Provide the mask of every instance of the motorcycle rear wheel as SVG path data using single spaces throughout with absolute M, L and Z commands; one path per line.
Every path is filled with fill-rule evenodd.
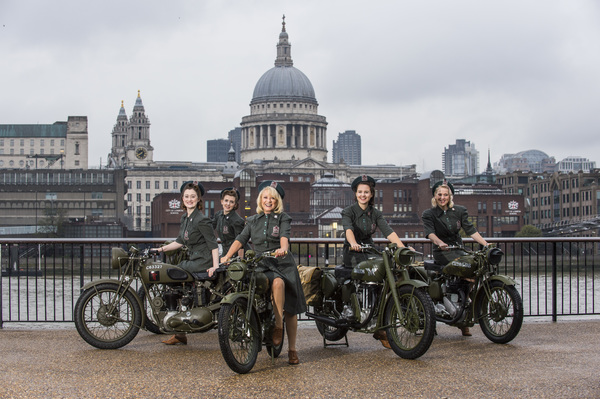
M 483 332 L 489 340 L 495 343 L 507 343 L 514 339 L 517 335 L 522 325 L 524 314 L 522 300 L 519 293 L 514 286 L 506 285 L 500 281 L 495 280 L 490 283 L 490 298 L 482 291 L 477 300 L 476 307 L 477 316 L 481 328 Z
M 387 337 L 389 343 L 395 353 L 399 356 L 406 359 L 415 359 L 423 355 L 429 348 L 434 338 L 435 326 L 435 317 L 433 304 L 431 299 L 425 291 L 405 285 L 397 289 L 400 305 L 402 309 L 403 318 L 400 317 L 393 297 L 390 297 L 387 303 L 385 311 L 385 324 L 391 326 L 386 329 Z
M 143 287 L 140 287 L 137 292 L 140 298 L 144 308 L 145 320 L 145 329 L 150 332 L 156 334 L 164 334 L 154 320 L 154 316 L 152 312 L 152 308 L 149 302 L 153 300 L 156 297 L 162 297 L 164 290 L 164 284 L 152 284 L 148 286 L 149 294 L 149 298 L 146 297 L 146 292 Z
M 348 332 L 348 328 L 335 327 L 325 324 L 315 320 L 315 323 L 319 332 L 327 341 L 331 341 L 333 342 L 338 341 L 344 338 Z
M 74 311 L 74 320 L 77 331 L 86 342 L 95 347 L 102 349 L 116 349 L 126 345 L 133 340 L 138 333 L 143 320 L 142 310 L 135 295 L 129 290 L 122 295 L 118 293 L 119 285 L 112 283 L 103 283 L 85 290 L 78 299 Z
M 275 316 L 271 314 L 271 324 L 272 328 L 266 329 L 264 339 L 266 342 L 265 346 L 268 354 L 273 358 L 278 358 L 281 353 L 285 339 L 285 317 L 283 320 L 283 326 L 284 332 L 282 336 L 282 342 L 278 345 L 274 345 L 272 341 L 272 336 L 273 330 L 275 326 Z
M 229 367 L 234 371 L 240 374 L 248 373 L 253 367 L 256 361 L 259 350 L 261 347 L 261 340 L 260 327 L 255 312 L 251 312 L 249 320 L 246 316 L 246 312 L 248 305 L 246 298 L 239 298 L 230 304 L 222 304 L 219 312 L 218 333 L 220 348 L 224 359 Z

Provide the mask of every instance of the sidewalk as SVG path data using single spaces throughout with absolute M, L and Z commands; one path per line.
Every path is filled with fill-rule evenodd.
M 600 320 L 581 321 L 534 322 L 527 319 L 515 341 L 505 345 L 492 344 L 477 327 L 472 328 L 473 338 L 462 337 L 457 329 L 438 324 L 438 334 L 427 353 L 417 360 L 404 360 L 382 346 L 368 334 L 348 333 L 350 347 L 323 347 L 322 340 L 312 322 L 301 322 L 298 349 L 301 364 L 295 367 L 287 365 L 287 350 L 272 364 L 265 351 L 260 352 L 256 365 L 248 375 L 239 375 L 230 370 L 221 357 L 216 330 L 203 334 L 191 335 L 187 346 L 167 346 L 160 343 L 161 337 L 143 331 L 128 345 L 118 350 L 101 350 L 91 347 L 81 339 L 74 328 L 49 329 L 11 328 L 9 323 L 0 332 L 0 398 L 260 398 L 347 398 L 372 397 L 475 398 L 587 398 L 600 397 Z

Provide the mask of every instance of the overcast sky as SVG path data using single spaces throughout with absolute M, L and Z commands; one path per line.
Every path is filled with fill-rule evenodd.
M 206 140 L 226 137 L 228 131 L 240 125 L 242 117 L 250 114 L 249 104 L 256 82 L 274 63 L 282 17 L 285 13 L 294 66 L 304 72 L 314 85 L 320 115 L 327 117 L 329 161 L 333 142 L 344 130 L 355 130 L 363 137 L 362 164 L 416 164 L 419 172 L 440 168 L 443 149 L 460 138 L 472 142 L 480 152 L 480 169 L 485 169 L 488 148 L 494 163 L 503 155 L 536 148 L 559 160 L 574 154 L 600 162 L 600 2 L 592 0 L 536 1 L 433 0 L 405 1 L 323 0 L 281 1 L 254 0 L 126 1 L 0 0 L 0 124 L 50 124 L 78 114 L 89 117 L 89 166 L 105 164 L 122 99 L 129 117 L 139 89 L 150 122 L 154 160 L 206 161 Z

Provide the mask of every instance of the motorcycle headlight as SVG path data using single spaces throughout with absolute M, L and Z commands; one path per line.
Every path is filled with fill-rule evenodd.
M 415 255 L 415 252 L 406 247 L 402 247 L 397 249 L 394 255 L 395 262 L 399 265 L 403 266 L 407 266 L 411 264 Z
M 116 247 L 112 248 L 111 255 L 111 265 L 113 269 L 119 269 L 128 262 L 128 253 L 124 250 L 122 248 Z
M 228 267 L 227 272 L 230 279 L 234 281 L 239 281 L 243 279 L 246 275 L 247 271 L 247 267 L 246 264 L 240 261 L 235 261 L 237 262 L 232 262 Z
M 490 249 L 489 249 L 486 256 L 487 258 L 488 263 L 494 266 L 498 265 L 501 261 L 504 254 L 503 253 L 499 248 L 492 248 Z

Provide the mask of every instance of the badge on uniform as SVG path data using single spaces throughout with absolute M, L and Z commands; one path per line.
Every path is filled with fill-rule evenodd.
M 228 232 L 228 226 L 226 225 L 224 226 L 223 227 L 223 234 L 227 234 Z
M 189 240 L 188 232 L 187 229 L 184 233 L 184 240 Z
M 272 236 L 279 236 L 279 226 L 275 226 L 273 227 Z

